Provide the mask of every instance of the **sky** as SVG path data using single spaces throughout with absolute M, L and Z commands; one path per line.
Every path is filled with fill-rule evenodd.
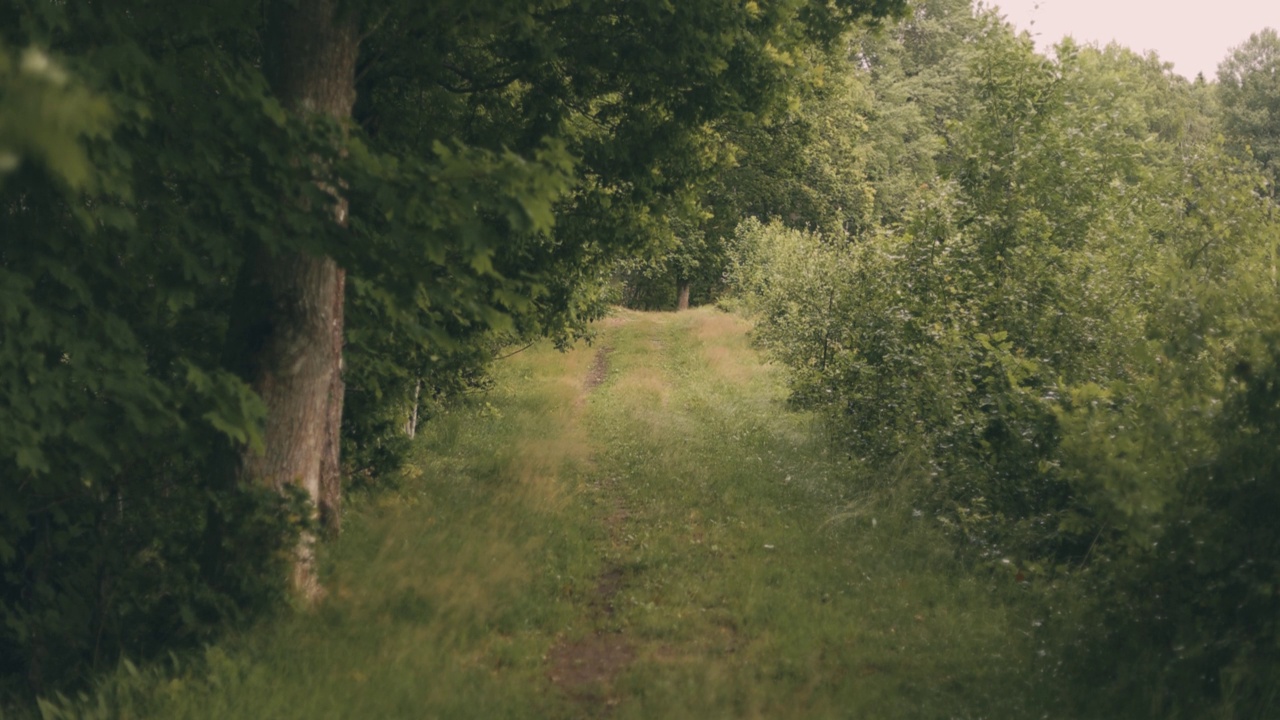
M 1210 80 L 1215 79 L 1217 66 L 1232 48 L 1246 41 L 1250 35 L 1266 27 L 1280 29 L 1280 0 L 988 0 L 987 4 L 996 6 L 1019 31 L 1026 30 L 1035 38 L 1039 49 L 1046 50 L 1068 33 L 1082 44 L 1094 43 L 1105 45 L 1113 40 L 1138 52 L 1154 50 L 1163 61 L 1173 63 L 1174 71 L 1190 79 L 1200 71 Z

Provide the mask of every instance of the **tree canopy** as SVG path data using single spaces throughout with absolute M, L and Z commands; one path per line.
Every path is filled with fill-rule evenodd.
M 1277 176 L 1277 164 L 1280 160 L 1280 37 L 1274 29 L 1268 28 L 1253 35 L 1245 42 L 1233 49 L 1218 68 L 1217 86 L 1223 109 L 1223 127 L 1238 145 L 1247 149 L 1271 174 L 1273 182 Z
M 1063 41 L 1046 56 L 999 17 L 964 0 L 444 0 L 219 0 L 192 7 L 129 0 L 15 1 L 0 7 L 0 666 L 1 690 L 62 688 L 92 666 L 202 641 L 293 596 L 318 597 L 316 546 L 340 527 L 342 489 L 373 484 L 395 468 L 416 425 L 448 398 L 480 385 L 498 354 L 544 337 L 567 346 L 619 299 L 651 308 L 722 299 L 756 316 L 755 341 L 788 369 L 793 404 L 823 416 L 835 449 L 902 483 L 900 498 L 955 540 L 954 557 L 976 574 L 1044 578 L 1046 605 L 1069 595 L 1075 611 L 1064 672 L 1089 679 L 1106 652 L 1137 659 L 1094 706 L 1153 713 L 1274 709 L 1280 541 L 1274 530 L 1278 369 L 1275 183 L 1280 154 L 1280 38 L 1266 29 L 1230 52 L 1213 84 L 1184 81 L 1153 56 Z
M 395 456 L 395 433 L 412 404 L 466 384 L 503 344 L 521 337 L 573 337 L 602 309 L 599 290 L 609 262 L 662 238 L 668 217 L 718 163 L 717 123 L 765 121 L 786 109 L 810 48 L 830 45 L 856 20 L 896 13 L 899 0 L 789 0 L 765 3 L 574 0 L 415 3 L 390 1 L 297 3 L 223 0 L 194 7 L 136 2 L 10 3 L 0 10 L 0 273 L 5 323 L 0 355 L 0 516 L 1 670 L 40 687 L 121 651 L 149 653 L 176 639 L 202 637 L 279 593 L 280 563 L 308 564 L 313 506 L 335 523 L 338 476 L 357 477 Z M 289 531 L 275 518 L 303 518 Z M 338 462 L 339 426 L 347 458 Z
M 1224 707 L 1261 716 L 1274 709 L 1276 614 L 1276 538 L 1268 515 L 1275 506 L 1272 381 L 1276 302 L 1274 194 L 1267 179 L 1269 115 L 1277 96 L 1267 48 L 1275 33 L 1258 34 L 1224 61 L 1217 87 L 1182 80 L 1156 59 L 1115 46 L 1085 47 L 1064 40 L 1046 57 L 990 12 L 973 12 L 964 4 L 931 3 L 897 32 L 866 38 L 854 58 L 866 72 L 851 71 L 876 98 L 844 132 L 860 136 L 865 161 L 860 172 L 878 202 L 870 220 L 852 237 L 767 216 L 742 222 L 729 245 L 731 288 L 757 319 L 757 339 L 789 372 L 794 403 L 821 411 L 840 447 L 900 484 L 894 494 L 955 538 L 957 556 L 983 573 L 1012 573 L 1047 605 L 1082 603 L 1061 636 L 1046 631 L 1046 653 L 1060 653 L 1058 684 L 1085 677 L 1092 697 L 1079 703 L 1081 716 L 1208 714 Z

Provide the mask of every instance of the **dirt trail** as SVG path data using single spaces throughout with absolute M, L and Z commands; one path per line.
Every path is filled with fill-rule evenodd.
M 638 664 L 675 670 L 708 654 L 732 658 L 742 643 L 736 618 L 716 607 L 702 607 L 701 612 L 711 611 L 686 639 L 658 639 L 632 630 L 636 597 L 652 597 L 652 587 L 665 581 L 637 559 L 645 554 L 645 543 L 637 538 L 651 533 L 653 525 L 670 525 L 672 511 L 682 516 L 687 531 L 680 533 L 696 551 L 723 552 L 715 542 L 718 520 L 695 508 L 668 508 L 657 514 L 635 495 L 636 476 L 645 474 L 630 462 L 606 462 L 589 484 L 600 500 L 597 510 L 607 543 L 601 548 L 602 568 L 582 603 L 581 622 L 590 632 L 560 638 L 546 656 L 547 676 L 555 688 L 574 701 L 582 717 L 608 717 L 632 702 L 618 682 Z M 593 398 L 605 404 L 597 416 L 612 415 L 620 437 L 592 437 L 593 452 L 607 456 L 632 443 L 650 453 L 673 445 L 671 434 L 696 419 L 690 407 L 672 402 L 712 379 L 738 387 L 754 382 L 767 372 L 746 345 L 747 324 L 739 318 L 708 310 L 677 314 L 622 313 L 604 324 L 606 342 L 596 353 L 582 383 L 581 409 Z M 697 457 L 680 461 L 666 473 L 677 476 L 704 462 Z M 656 609 L 664 600 L 655 597 L 646 604 Z M 667 543 L 664 533 L 654 538 Z
M 576 640 L 560 639 L 547 654 L 548 677 L 552 684 L 571 698 L 591 717 L 604 717 L 618 704 L 619 698 L 614 689 L 615 680 L 630 666 L 636 655 L 634 644 L 624 632 L 598 627 L 592 635 Z M 591 624 L 602 627 L 615 613 L 614 600 L 627 579 L 625 569 L 616 565 L 606 565 L 590 595 L 587 604 Z M 603 345 L 596 353 L 583 383 L 584 397 L 601 386 L 606 381 L 609 371 L 609 357 L 614 349 Z M 615 501 L 613 510 L 604 520 L 610 536 L 611 544 L 615 544 L 627 515 L 626 507 Z M 597 483 L 609 483 L 611 479 L 603 479 Z
M 788 409 L 785 377 L 749 345 L 749 321 L 707 308 L 683 313 L 621 313 L 602 327 L 601 348 L 567 371 L 582 394 L 577 406 L 592 465 L 578 487 L 592 538 L 584 548 L 599 564 L 574 580 L 573 616 L 558 629 L 540 667 L 550 694 L 564 704 L 555 718 L 849 717 L 1018 717 L 1018 713 L 988 711 L 1018 698 L 971 688 L 1002 687 L 1016 652 L 1009 650 L 1008 623 L 982 587 L 955 587 L 930 564 L 915 565 L 907 554 L 916 526 L 891 531 L 887 519 L 848 514 L 833 521 L 860 488 L 856 469 L 833 452 L 814 417 Z M 933 535 L 920 535 L 921 548 L 931 547 Z
M 609 355 L 613 350 L 605 345 L 597 351 L 592 364 L 584 381 L 584 390 L 587 392 L 594 390 L 602 384 L 607 378 L 609 363 Z
M 1008 645 L 999 629 L 974 643 L 970 624 L 949 622 L 952 601 L 974 608 L 951 587 L 930 587 L 943 578 L 908 570 L 902 557 L 886 552 L 884 522 L 833 521 L 855 484 L 810 416 L 787 410 L 785 378 L 750 346 L 746 320 L 708 308 L 682 313 L 621 313 L 602 328 L 601 346 L 587 363 L 565 368 L 582 394 L 577 406 L 592 463 L 580 486 L 594 532 L 586 551 L 599 559 L 594 570 L 574 581 L 574 617 L 558 631 L 541 667 L 552 695 L 566 704 L 558 718 L 840 717 L 981 717 L 985 714 L 955 713 L 950 704 L 966 685 L 953 682 L 924 700 L 921 685 L 1008 665 L 992 648 Z M 987 646 L 958 654 L 950 649 L 961 644 Z

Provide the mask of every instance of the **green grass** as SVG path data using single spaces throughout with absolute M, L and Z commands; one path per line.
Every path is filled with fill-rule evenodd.
M 69 716 L 196 718 L 436 718 L 714 718 L 718 717 L 981 718 L 1060 717 L 1044 690 L 1055 660 L 1034 637 L 1033 626 L 1045 620 L 1012 578 L 961 569 L 929 518 L 915 517 L 892 490 L 909 476 L 874 477 L 829 447 L 811 417 L 787 410 L 782 376 L 749 347 L 744 321 L 710 308 L 677 314 L 621 313 L 603 324 L 597 346 L 562 354 L 541 346 L 502 362 L 493 392 L 430 423 L 397 487 L 353 503 L 342 539 L 329 546 L 324 562 L 329 597 L 318 610 L 285 615 L 176 664 L 121 669 L 81 701 L 61 703 Z M 565 680 L 563 666 L 590 662 L 592 637 L 627 648 L 625 659 L 590 680 Z M 586 381 L 599 347 L 610 347 L 605 382 L 591 389 Z
M 883 488 L 903 479 L 870 478 L 828 448 L 810 417 L 786 411 L 780 374 L 760 363 L 747 344 L 741 321 L 709 310 L 674 316 L 637 317 L 613 332 L 614 378 L 592 404 L 591 433 L 601 445 L 601 466 L 618 477 L 611 487 L 628 513 L 614 561 L 631 569 L 616 624 L 643 644 L 640 659 L 626 677 L 621 717 L 1024 717 L 1030 715 L 1026 670 L 1038 657 L 1028 635 L 1034 619 L 1009 609 L 1014 584 L 963 574 L 937 532 L 894 505 Z

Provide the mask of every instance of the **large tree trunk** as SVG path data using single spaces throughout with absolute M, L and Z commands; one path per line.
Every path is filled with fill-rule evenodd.
M 332 259 L 299 252 L 273 252 L 264 248 L 250 256 L 237 288 L 228 350 L 233 362 L 264 400 L 267 410 L 264 453 L 245 452 L 237 469 L 240 482 L 260 482 L 282 491 L 289 485 L 302 487 L 328 527 L 337 527 L 339 443 L 343 390 L 341 371 L 345 274 Z M 274 93 L 288 111 L 300 117 L 323 113 L 342 122 L 349 120 L 355 97 L 355 70 L 359 41 L 356 19 L 339 11 L 340 0 L 275 0 L 269 3 L 265 70 Z M 298 546 L 292 581 L 295 591 L 308 600 L 320 594 L 314 566 L 314 535 L 306 534 Z M 333 212 L 335 223 L 346 225 L 346 206 L 337 183 L 326 175 L 328 165 L 323 157 L 297 158 L 314 166 L 316 182 L 336 198 L 330 208 L 312 208 L 317 212 Z M 282 198 L 282 202 L 301 202 L 296 198 Z
M 343 343 L 345 285 L 345 271 L 338 269 L 338 286 L 333 298 L 332 320 L 331 325 L 332 343 L 329 349 L 332 354 L 331 362 L 336 369 L 332 376 L 328 394 L 328 403 L 325 434 L 325 450 L 322 458 L 318 507 L 321 527 L 331 536 L 335 536 L 341 531 L 341 428 L 345 388 L 345 384 L 342 373 L 344 366 L 342 358 Z
M 687 280 L 681 280 L 678 285 L 677 311 L 684 311 L 689 309 L 690 301 L 691 283 Z

